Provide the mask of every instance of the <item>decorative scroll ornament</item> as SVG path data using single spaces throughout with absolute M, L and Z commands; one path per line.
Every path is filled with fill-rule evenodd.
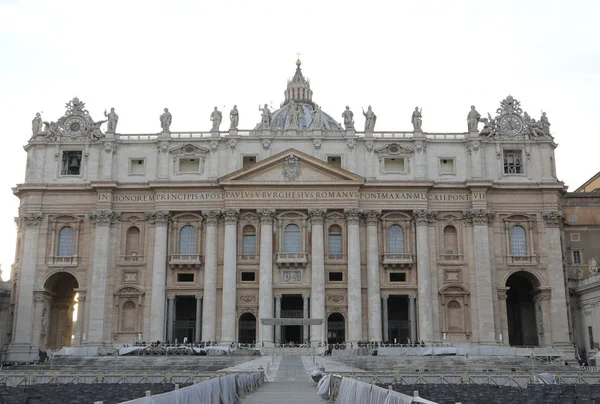
M 367 225 L 377 225 L 379 220 L 380 212 L 378 211 L 373 210 L 369 210 L 364 212 L 364 216 L 366 220 Z
M 362 213 L 360 209 L 356 208 L 351 208 L 343 210 L 346 217 L 347 222 L 349 225 L 353 224 L 355 225 L 359 224 L 360 214 Z
M 286 180 L 292 181 L 298 179 L 301 173 L 301 169 L 300 162 L 298 157 L 294 155 L 289 155 L 284 159 L 283 170 L 283 175 Z
M 262 208 L 264 209 L 259 209 L 257 212 L 259 217 L 262 224 L 272 224 L 274 219 L 275 211 L 274 209 Z
M 372 141 L 366 141 L 365 144 L 366 149 L 368 152 L 372 152 L 374 148 L 374 142 Z
M 471 223 L 474 225 L 486 225 L 494 219 L 494 214 L 490 211 L 482 209 L 474 209 L 463 212 L 463 217 L 468 221 L 466 222 Z
M 104 144 L 104 150 L 106 154 L 116 154 L 116 153 L 118 150 L 118 144 L 117 144 L 114 142 L 108 142 Z
M 308 212 L 311 222 L 312 225 L 318 224 L 322 225 L 323 223 L 326 212 L 326 209 L 322 209 L 318 208 L 316 209 L 309 209 Z
M 271 140 L 269 139 L 263 139 L 262 142 L 262 146 L 265 151 L 270 149 L 271 144 Z
M 120 213 L 117 213 L 110 210 L 99 210 L 94 212 L 90 215 L 90 219 L 91 219 L 95 226 L 109 226 L 118 223 L 120 219 Z
M 413 216 L 412 214 L 414 221 L 418 224 L 426 224 L 435 222 L 437 216 L 436 212 L 422 209 L 421 210 L 417 210 L 413 211 Z
M 218 211 L 206 211 L 204 215 L 205 222 L 207 226 L 216 226 L 218 223 L 218 219 L 222 212 Z
M 547 227 L 559 227 L 562 223 L 562 215 L 558 212 L 544 212 L 543 214 L 542 212 L 542 217 Z
M 39 226 L 41 223 L 43 219 L 43 215 L 40 213 L 29 213 L 23 216 L 23 220 L 26 226 L 30 227 Z
M 146 212 L 145 217 L 146 215 L 146 220 L 151 224 L 158 226 L 166 226 L 168 223 L 170 219 L 170 213 L 167 211 L 158 211 L 154 212 Z
M 239 215 L 239 210 L 228 208 L 230 209 L 227 209 L 223 210 L 222 214 L 224 218 L 225 224 L 237 224 L 238 219 Z

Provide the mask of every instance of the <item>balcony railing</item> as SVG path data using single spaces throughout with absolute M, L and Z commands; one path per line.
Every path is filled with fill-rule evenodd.
M 119 258 L 119 262 L 124 265 L 140 265 L 144 263 L 144 256 L 142 255 L 121 255 Z
M 460 263 L 464 261 L 464 255 L 462 254 L 440 254 L 440 260 L 441 262 L 454 263 Z
M 170 257 L 169 263 L 171 266 L 186 267 L 191 267 L 200 266 L 202 263 L 202 256 L 198 254 L 172 254 Z
M 534 255 L 518 255 L 520 256 L 513 255 L 509 255 L 508 258 L 508 264 L 511 265 L 519 265 L 528 264 L 533 265 L 537 264 L 537 257 Z
M 325 256 L 325 261 L 331 263 L 345 263 L 347 259 L 347 255 L 346 254 L 336 253 L 326 253 Z
M 73 267 L 78 265 L 78 257 L 76 256 L 51 256 L 49 262 L 48 261 L 48 266 L 53 267 Z
M 413 253 L 385 253 L 382 256 L 383 260 L 383 264 L 385 267 L 408 266 L 413 264 Z
M 307 253 L 298 252 L 294 253 L 286 252 L 281 252 L 276 254 L 276 263 L 278 266 L 293 267 L 305 267 L 307 264 Z
M 256 254 L 239 254 L 237 258 L 239 262 L 244 263 L 251 263 L 256 262 L 259 260 L 259 256 Z

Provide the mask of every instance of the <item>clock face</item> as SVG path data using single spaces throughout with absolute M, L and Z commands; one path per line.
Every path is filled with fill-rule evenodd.
M 76 136 L 81 135 L 86 129 L 85 125 L 85 121 L 81 117 L 77 116 L 71 116 L 65 120 L 64 127 L 65 132 L 71 136 Z
M 500 128 L 504 134 L 513 135 L 520 133 L 523 127 L 521 120 L 517 116 L 511 115 L 507 115 L 501 119 L 500 124 Z

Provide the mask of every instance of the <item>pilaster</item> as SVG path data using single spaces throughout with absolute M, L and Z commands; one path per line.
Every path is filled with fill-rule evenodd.
M 385 294 L 381 295 L 383 314 L 383 320 L 382 318 L 383 326 L 383 341 L 386 342 L 390 342 L 389 339 L 389 324 L 388 303 L 389 295 Z
M 428 226 L 429 222 L 434 220 L 435 216 L 433 212 L 425 210 L 414 210 L 413 217 L 416 223 L 417 266 L 418 288 L 418 320 L 419 338 L 425 342 L 433 342 L 434 338 L 433 333 L 433 314 L 432 299 L 431 276 L 429 257 L 429 243 Z
M 275 302 L 275 318 L 281 318 L 281 303 L 282 295 L 280 294 L 276 294 L 275 296 L 274 294 Z M 275 329 L 275 344 L 277 345 L 281 344 L 281 326 L 276 324 Z
M 303 319 L 308 319 L 309 317 L 309 304 L 310 294 L 304 294 L 302 295 L 303 301 Z M 303 329 L 303 341 L 305 344 L 310 342 L 309 331 L 309 326 L 304 324 Z
M 146 212 L 146 218 L 149 224 L 154 226 L 153 264 L 152 271 L 152 280 L 150 316 L 150 341 L 164 341 L 166 336 L 165 333 L 165 302 L 167 251 L 167 243 L 168 225 L 170 218 L 170 213 L 166 211 Z
M 195 331 L 195 335 L 194 342 L 198 342 L 202 341 L 202 302 L 203 296 L 204 295 L 200 294 L 195 296 L 196 300 L 196 310 Z

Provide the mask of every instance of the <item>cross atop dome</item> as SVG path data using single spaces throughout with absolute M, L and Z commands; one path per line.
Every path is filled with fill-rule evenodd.
M 300 102 L 309 104 L 313 105 L 312 98 L 312 91 L 310 88 L 310 82 L 306 79 L 304 77 L 301 70 L 301 62 L 299 58 L 300 54 L 298 53 L 298 58 L 296 62 L 296 71 L 292 79 L 288 81 L 287 88 L 285 92 L 285 100 L 283 105 L 287 104 L 292 100 L 296 102 Z

